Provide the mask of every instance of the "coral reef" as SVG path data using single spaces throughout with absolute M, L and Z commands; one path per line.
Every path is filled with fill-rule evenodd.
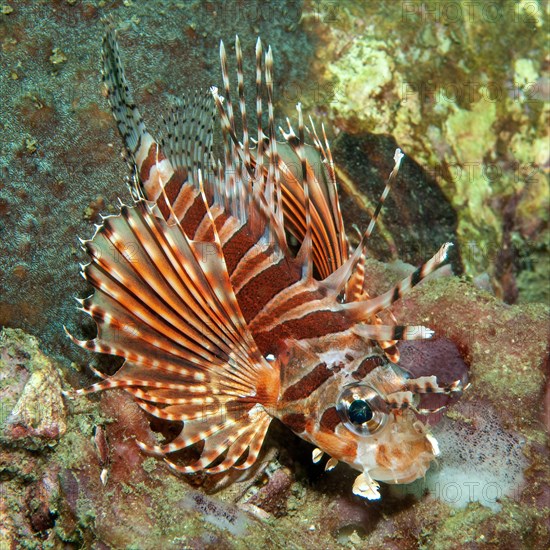
M 504 0 L 493 10 L 469 15 L 465 5 L 480 9 L 481 3 L 453 2 L 464 14 L 454 19 L 443 2 L 287 2 L 67 1 L 6 1 L 0 12 L 1 96 L 5 98 L 0 163 L 0 239 L 4 245 L 0 270 L 0 324 L 28 331 L 4 329 L 0 335 L 0 548 L 437 548 L 546 548 L 550 539 L 550 464 L 548 440 L 550 401 L 548 307 L 549 294 L 548 165 L 547 127 L 549 79 L 542 34 L 549 12 L 544 2 Z M 152 423 L 126 393 L 118 391 L 72 401 L 63 398 L 60 390 L 92 382 L 82 371 L 88 357 L 65 341 L 62 323 L 76 334 L 93 335 L 92 323 L 77 314 L 69 296 L 87 293 L 77 273 L 80 256 L 76 235 L 89 236 L 98 214 L 111 212 L 118 196 L 127 197 L 121 144 L 100 87 L 99 57 L 102 16 L 112 16 L 123 29 L 126 66 L 147 123 L 157 131 L 161 112 L 183 91 L 219 83 L 217 43 L 238 33 L 249 55 L 257 35 L 274 47 L 279 114 L 295 115 L 294 103 L 336 125 L 333 147 L 342 179 L 343 212 L 348 226 L 364 226 L 398 145 L 408 156 L 372 246 L 375 253 L 391 265 L 368 260 L 369 291 L 384 291 L 411 269 L 396 258 L 414 263 L 429 256 L 443 240 L 457 240 L 454 264 L 467 278 L 436 278 L 417 287 L 394 311 L 398 319 L 435 328 L 438 341 L 401 346 L 406 368 L 437 372 L 443 379 L 466 378 L 472 383 L 461 400 L 429 418 L 443 453 L 425 479 L 407 488 L 384 486 L 382 502 L 366 502 L 350 492 L 356 474 L 342 464 L 325 473 L 326 459 L 312 465 L 310 446 L 274 422 L 261 460 L 248 477 L 175 476 L 161 460 L 141 454 L 133 439 L 151 442 L 174 435 L 174 429 Z M 117 361 L 100 359 L 106 371 L 114 372 Z M 507 306 L 480 286 L 517 305 Z
M 228 486 L 200 475 L 176 477 L 161 460 L 140 453 L 135 438 L 151 443 L 167 431 L 158 424 L 152 432 L 146 416 L 126 393 L 116 390 L 93 397 L 66 401 L 66 434 L 35 451 L 3 437 L 0 448 L 2 539 L 10 549 L 16 539 L 31 547 L 135 547 L 146 548 L 274 547 L 449 548 L 467 547 L 490 548 L 497 542 L 507 548 L 543 548 L 550 535 L 550 462 L 544 401 L 547 390 L 549 310 L 541 305 L 507 306 L 465 280 L 454 277 L 429 280 L 413 291 L 395 311 L 396 315 L 435 327 L 439 340 L 402 345 L 403 365 L 417 375 L 435 370 L 443 381 L 468 377 L 471 384 L 461 399 L 430 419 L 442 450 L 440 461 L 429 470 L 426 480 L 407 486 L 383 486 L 381 502 L 367 502 L 351 493 L 355 473 L 344 464 L 324 473 L 326 459 L 315 465 L 311 461 L 311 446 L 275 423 L 257 472 Z M 33 376 L 13 378 L 14 367 L 31 374 L 36 356 L 55 373 L 56 365 L 37 350 L 36 340 L 19 331 L 4 330 L 0 343 L 2 392 L 3 398 L 14 405 Z M 380 289 L 401 277 L 407 266 L 388 266 L 371 260 L 368 264 L 370 290 Z M 65 378 L 75 383 L 82 378 L 75 370 L 66 370 Z M 59 396 L 59 378 L 43 392 Z
M 0 442 L 12 446 L 16 446 L 31 450 L 35 450 L 54 445 L 66 430 L 66 415 L 61 392 L 61 381 L 59 373 L 50 359 L 41 352 L 36 338 L 27 335 L 19 329 L 6 329 L 0 331 L 0 393 L 1 413 Z

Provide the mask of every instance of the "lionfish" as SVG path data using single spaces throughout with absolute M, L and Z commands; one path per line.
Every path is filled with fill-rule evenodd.
M 408 483 L 424 475 L 438 451 L 438 444 L 418 415 L 430 412 L 418 408 L 420 394 L 435 392 L 449 395 L 462 390 L 460 381 L 440 387 L 435 375 L 413 378 L 399 366 L 397 341 L 430 338 L 434 332 L 424 326 L 399 326 L 387 309 L 445 261 L 448 242 L 431 259 L 386 293 L 372 298 L 365 289 L 365 247 L 404 155 L 397 149 L 394 166 L 367 229 L 354 249 L 348 243 L 338 199 L 335 167 L 324 127 L 319 134 L 310 116 L 310 126 L 304 125 L 301 105 L 297 105 L 297 133 L 287 118 L 288 129 L 278 129 L 285 141 L 277 141 L 274 119 L 272 50 L 258 40 L 255 47 L 256 137 L 249 135 L 242 53 L 238 36 L 235 41 L 238 111 L 234 107 L 225 47 L 220 44 L 223 97 L 216 87 L 174 106 L 164 123 L 164 137 L 158 141 L 149 133 L 135 103 L 121 61 L 115 30 L 109 29 L 103 41 L 103 78 L 112 110 L 134 172 L 133 205 L 120 204 L 120 214 L 103 217 L 92 239 L 80 241 L 90 257 L 81 274 L 96 290 L 79 304 L 97 323 L 98 336 L 85 342 L 68 335 L 71 340 L 85 349 L 126 359 L 114 376 L 91 369 L 104 380 L 74 393 L 80 395 L 118 387 L 131 394 L 144 411 L 160 419 L 184 423 L 181 432 L 169 443 L 154 445 L 137 442 L 143 451 L 163 457 L 172 469 L 184 473 L 244 470 L 254 465 L 273 417 L 314 446 L 313 462 L 328 454 L 327 470 L 341 460 L 360 472 L 352 492 L 368 499 L 380 499 L 378 482 Z M 198 460 L 186 466 L 168 459 L 168 455 L 195 444 L 203 445 Z M 213 122 L 217 115 L 221 126 L 220 159 L 214 158 Z

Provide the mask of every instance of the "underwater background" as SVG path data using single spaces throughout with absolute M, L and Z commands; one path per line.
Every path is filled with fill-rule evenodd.
M 224 2 L 40 0 L 4 1 L 0 7 L 1 76 L 0 235 L 0 408 L 0 548 L 28 548 L 548 548 L 550 544 L 550 500 L 548 348 L 550 291 L 549 170 L 550 53 L 547 47 L 549 4 L 543 0 L 498 1 Z M 448 240 L 455 243 L 452 260 L 455 276 L 424 283 L 393 309 L 397 318 L 428 325 L 457 346 L 472 385 L 459 402 L 439 418 L 435 429 L 443 454 L 424 480 L 406 487 L 384 487 L 381 502 L 366 502 L 352 494 L 353 473 L 344 464 L 326 474 L 323 463 L 311 463 L 311 447 L 281 426 L 273 425 L 256 478 L 217 490 L 217 479 L 175 477 L 159 460 L 142 455 L 132 439 L 153 437 L 145 416 L 127 395 L 115 392 L 67 403 L 60 389 L 90 384 L 93 378 L 85 366 L 99 362 L 69 343 L 62 328 L 85 338 L 95 335 L 95 324 L 76 311 L 73 296 L 86 297 L 91 290 L 78 275 L 78 263 L 86 261 L 77 237 L 90 238 L 101 213 L 116 213 L 117 199 L 130 200 L 123 146 L 101 87 L 100 51 L 106 16 L 116 25 L 128 77 L 146 123 L 154 133 L 162 126 L 161 115 L 185 92 L 221 85 L 218 45 L 222 38 L 231 54 L 234 35 L 239 34 L 246 59 L 252 59 L 257 36 L 274 50 L 276 121 L 294 116 L 297 101 L 318 122 L 326 125 L 338 171 L 344 220 L 354 244 L 353 225 L 366 228 L 397 146 L 407 155 L 368 252 L 369 291 L 384 291 Z M 447 354 L 432 352 L 421 360 L 436 365 Z

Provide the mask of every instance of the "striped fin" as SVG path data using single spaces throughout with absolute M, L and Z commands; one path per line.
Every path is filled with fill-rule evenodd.
M 338 203 L 334 173 L 331 169 L 330 151 L 327 140 L 327 151 L 323 148 L 312 121 L 312 129 L 306 128 L 303 123 L 301 108 L 298 104 L 298 136 L 287 118 L 288 131 L 280 130 L 287 143 L 279 146 L 280 152 L 279 168 L 283 177 L 282 188 L 285 223 L 285 228 L 303 244 L 309 232 L 311 240 L 311 254 L 305 254 L 311 257 L 319 278 L 324 279 L 339 268 L 347 259 L 347 242 Z M 314 137 L 315 147 L 305 144 L 304 129 Z
M 103 64 L 102 70 L 111 108 L 130 160 L 136 173 L 138 187 L 136 196 L 159 202 L 159 209 L 166 220 L 170 217 L 169 210 L 164 200 L 160 200 L 163 187 L 176 217 L 181 221 L 193 207 L 200 212 L 193 217 L 201 219 L 204 214 L 204 209 L 197 187 L 196 176 L 197 170 L 209 165 L 212 145 L 213 106 L 210 96 L 197 94 L 193 101 L 184 99 L 170 111 L 164 122 L 163 138 L 160 143 L 149 133 L 134 101 L 131 87 L 126 78 L 116 37 L 116 31 L 111 28 L 104 37 L 102 50 Z
M 119 50 L 116 30 L 111 26 L 103 39 L 102 50 L 102 76 L 113 115 L 120 133 L 122 137 L 132 170 L 136 176 L 136 197 L 144 196 L 151 200 L 155 200 L 160 193 L 160 181 L 169 181 L 175 174 L 174 167 L 162 152 L 154 138 L 148 131 L 133 97 L 132 89 L 126 77 Z
M 360 236 L 360 242 L 355 254 L 360 253 L 354 272 L 346 284 L 346 301 L 355 301 L 359 300 L 364 292 L 365 277 L 364 272 L 364 268 L 366 257 L 366 245 L 375 227 L 384 204 L 391 189 L 391 185 L 395 180 L 397 176 L 401 162 L 404 156 L 401 150 L 397 149 L 394 155 L 394 167 L 387 180 L 384 188 L 379 198 L 373 214 L 364 234 Z M 369 298 L 367 295 L 362 298 Z
M 201 470 L 223 454 L 246 461 L 256 452 L 257 442 L 248 437 L 252 432 L 258 436 L 257 418 L 251 419 L 252 409 L 263 425 L 270 423 L 265 407 L 272 406 L 278 393 L 279 373 L 262 357 L 245 323 L 230 282 L 217 233 L 213 242 L 190 241 L 179 223 L 168 225 L 157 209 L 142 200 L 133 207 L 122 206 L 120 215 L 106 217 L 93 238 L 83 243 L 92 260 L 83 269 L 83 276 L 97 289 L 92 296 L 81 301 L 82 309 L 96 321 L 99 333 L 94 340 L 82 341 L 70 336 L 75 343 L 89 350 L 124 357 L 126 361 L 116 374 L 87 389 L 75 392 L 81 394 L 116 387 L 122 388 L 135 396 L 144 410 L 166 420 L 184 421 L 184 427 L 176 441 L 164 446 L 141 447 L 161 455 L 204 440 L 204 451 L 199 461 Z
M 334 224 L 339 242 L 339 250 L 343 263 L 347 258 L 348 244 L 339 202 L 338 195 L 335 169 L 329 142 L 326 135 L 324 124 L 321 125 L 323 139 L 323 143 L 317 134 L 313 119 L 309 117 L 311 128 L 306 127 L 306 129 L 313 138 L 314 147 L 322 158 L 322 165 L 325 169 L 328 177 L 326 185 L 322 187 L 327 202 L 330 206 L 332 211 L 332 223 Z M 338 268 L 340 264 L 334 263 L 333 270 Z M 324 178 L 317 178 L 318 182 L 322 183 Z M 314 172 L 316 171 L 314 165 Z
M 370 298 L 369 295 L 365 288 L 365 277 L 366 251 L 363 250 L 355 267 L 355 269 L 349 279 L 346 286 L 346 301 L 351 302 Z M 360 237 L 361 239 L 361 234 L 356 226 L 353 227 L 358 231 Z
M 399 356 L 395 344 L 396 339 L 417 338 L 419 334 L 429 337 L 430 331 L 421 327 L 397 327 L 394 331 L 376 318 L 376 313 L 390 306 L 407 289 L 405 280 L 397 291 L 392 289 L 390 299 L 376 308 L 377 301 L 362 299 L 362 305 L 344 310 L 336 296 L 346 288 L 358 265 L 365 256 L 365 246 L 373 230 L 391 186 L 397 175 L 403 155 L 399 149 L 395 154 L 395 165 L 389 177 L 373 216 L 354 254 L 348 258 L 346 241 L 340 237 L 344 234 L 334 185 L 334 168 L 327 139 L 323 128 L 326 150 L 322 145 L 313 125 L 308 132 L 314 139 L 314 148 L 304 144 L 304 127 L 301 110 L 298 105 L 298 135 L 288 122 L 288 132 L 281 131 L 287 143 L 277 145 L 278 168 L 281 175 L 281 189 L 285 229 L 298 238 L 302 245 L 297 261 L 303 264 L 302 278 L 275 295 L 256 315 L 250 318 L 250 330 L 265 345 L 268 332 L 278 327 L 282 329 L 278 337 L 292 336 L 299 339 L 316 326 L 329 333 L 347 329 L 353 322 L 374 323 L 381 327 L 369 329 L 373 339 L 378 340 L 390 359 L 396 361 Z M 264 161 L 262 149 L 266 141 L 270 147 L 275 140 L 266 140 L 260 124 L 258 132 L 258 149 L 249 161 L 241 143 L 237 138 L 225 52 L 222 45 L 221 52 L 226 108 L 214 89 L 214 96 L 222 123 L 222 128 L 232 151 L 231 156 L 237 153 L 248 176 L 257 180 Z M 271 194 L 262 197 L 270 212 L 276 211 L 276 204 Z M 312 262 L 323 280 L 317 285 L 311 284 Z M 264 174 L 262 188 L 269 188 L 268 178 L 272 166 Z M 429 261 L 421 276 L 425 277 L 433 266 Z M 257 84 L 259 87 L 261 72 L 257 63 Z M 257 111 L 261 114 L 261 99 L 257 100 Z M 301 168 L 293 171 L 290 166 L 297 166 Z M 237 44 L 238 60 L 241 55 Z M 276 225 L 271 218 L 269 224 Z
M 225 147 L 226 164 L 232 166 L 234 171 L 241 171 L 243 178 L 249 182 L 255 181 L 251 196 L 255 196 L 270 226 L 276 229 L 281 228 L 281 214 L 284 221 L 284 229 L 292 234 L 301 242 L 305 241 L 308 228 L 311 233 L 311 246 L 306 243 L 302 255 L 305 261 L 310 262 L 311 256 L 318 276 L 324 278 L 338 268 L 347 258 L 347 242 L 338 203 L 332 158 L 326 137 L 324 147 L 313 125 L 311 129 L 305 128 L 299 107 L 299 131 L 297 136 L 289 123 L 289 133 L 283 133 L 287 143 L 277 143 L 273 116 L 273 56 L 270 48 L 265 56 L 265 87 L 262 86 L 262 43 L 258 40 L 256 47 L 256 106 L 257 130 L 256 149 L 251 149 L 249 141 L 244 90 L 241 46 L 237 37 L 235 48 L 237 60 L 237 85 L 243 132 L 242 143 L 238 137 L 226 51 L 223 42 L 219 45 L 223 79 L 223 99 L 216 89 L 212 89 L 220 117 Z M 267 95 L 268 125 L 267 134 L 261 126 L 264 88 Z M 314 137 L 315 146 L 305 145 L 304 130 Z M 277 229 L 277 240 L 284 243 L 283 234 Z
M 359 241 L 362 243 L 361 254 L 354 271 L 347 283 L 345 293 L 347 302 L 351 302 L 369 299 L 368 293 L 364 290 L 365 280 L 366 243 L 373 231 L 383 206 L 391 188 L 391 185 L 396 178 L 403 155 L 401 151 L 397 149 L 394 156 L 395 165 L 387 181 L 365 233 Z M 391 362 L 398 363 L 400 356 L 399 351 L 396 346 L 397 340 L 378 340 L 378 344 Z M 374 314 L 373 319 L 374 324 L 379 325 L 383 322 Z M 390 316 L 396 325 L 396 319 L 390 311 Z
M 242 52 L 237 38 L 235 46 L 237 61 L 237 86 L 243 133 L 242 143 L 238 140 L 226 54 L 221 42 L 220 53 L 225 96 L 224 101 L 214 93 L 214 98 L 220 115 L 225 152 L 225 166 L 218 164 L 216 174 L 208 174 L 205 189 L 221 237 L 226 254 L 245 229 L 254 247 L 239 246 L 240 257 L 233 264 L 237 271 L 230 270 L 231 281 L 238 293 L 264 273 L 281 279 L 272 267 L 291 257 L 286 244 L 285 230 L 293 232 L 293 227 L 311 226 L 313 263 L 322 277 L 332 272 L 346 257 L 347 248 L 340 216 L 340 226 L 336 227 L 330 213 L 338 212 L 336 190 L 318 183 L 327 181 L 327 171 L 321 166 L 322 160 L 328 163 L 330 151 L 326 152 L 317 136 L 317 148 L 304 145 L 304 124 L 300 122 L 300 144 L 295 153 L 288 145 L 282 145 L 282 156 L 278 152 L 273 119 L 273 61 L 271 49 L 264 55 L 260 40 L 256 47 L 257 122 L 258 130 L 255 151 L 250 145 L 245 101 Z M 146 198 L 155 201 L 165 219 L 181 221 L 187 234 L 196 239 L 209 240 L 210 223 L 197 187 L 196 172 L 206 162 L 210 147 L 210 130 L 205 130 L 208 117 L 208 102 L 197 97 L 194 103 L 184 101 L 181 107 L 173 111 L 166 123 L 167 132 L 160 145 L 148 138 L 149 149 L 135 160 Z M 105 58 L 115 60 L 105 74 L 112 74 L 114 96 L 124 98 L 129 89 L 121 64 L 115 37 L 112 33 L 105 46 Z M 295 165 L 298 153 L 302 156 L 302 173 L 294 180 L 285 158 Z M 268 132 L 264 132 L 261 125 L 263 92 L 267 94 Z M 309 245 L 303 247 L 300 259 L 308 271 L 312 272 Z M 295 193 L 299 202 L 297 220 L 290 224 L 291 202 Z M 125 103 L 113 104 L 114 113 L 128 108 Z M 265 86 L 262 80 L 262 60 L 265 67 Z M 308 210 L 308 216 L 302 216 L 301 209 Z M 306 202 L 306 189 L 312 191 Z M 273 246 L 259 244 L 262 239 Z M 270 288 L 262 293 L 270 297 Z M 304 187 L 300 181 L 312 182 Z M 282 180 L 290 183 L 282 188 Z M 256 302 L 264 300 L 258 295 Z M 295 236 L 301 237 L 298 229 Z M 240 222 L 234 224 L 233 217 Z
M 238 178 L 225 183 L 225 189 L 237 188 L 234 195 L 240 196 L 242 204 L 231 208 L 234 216 L 247 208 L 247 201 L 254 198 L 269 228 L 276 233 L 275 238 L 284 250 L 285 240 L 281 227 L 296 237 L 300 243 L 305 241 L 308 230 L 311 235 L 303 247 L 302 258 L 306 269 L 312 269 L 309 264 L 312 260 L 317 276 L 323 278 L 328 276 L 347 260 L 347 243 L 337 196 L 334 167 L 329 145 L 323 128 L 324 146 L 312 122 L 312 129 L 304 127 L 301 110 L 298 106 L 299 130 L 297 136 L 289 123 L 289 133 L 282 132 L 287 143 L 277 144 L 273 114 L 273 57 L 270 47 L 263 60 L 263 49 L 260 39 L 256 45 L 256 108 L 257 128 L 256 149 L 250 146 L 244 89 L 242 50 L 237 36 L 235 47 L 237 62 L 237 87 L 242 130 L 242 142 L 237 135 L 237 126 L 226 51 L 223 42 L 219 43 L 223 82 L 223 98 L 214 87 L 212 91 L 220 116 L 227 170 L 242 177 L 242 184 Z M 267 134 L 262 127 L 264 91 L 267 96 L 268 126 Z M 313 137 L 314 145 L 305 145 L 304 130 Z M 265 87 L 263 81 L 262 60 L 265 67 Z M 255 185 L 250 189 L 252 180 Z M 295 166 L 302 167 L 296 171 Z
M 124 140 L 125 147 L 132 161 L 136 164 L 140 150 L 148 149 L 150 144 L 154 141 L 146 129 L 143 119 L 134 101 L 131 88 L 126 78 L 116 37 L 116 32 L 115 28 L 110 28 L 103 38 L 102 53 L 102 77 L 107 90 L 108 98 L 120 133 Z
M 198 171 L 200 170 L 209 182 L 216 177 L 210 170 L 212 156 L 214 107 L 210 93 L 202 94 L 196 93 L 193 99 L 182 98 L 177 105 L 172 107 L 168 116 L 164 118 L 159 147 L 152 152 L 160 152 L 167 157 L 175 171 L 169 179 L 158 179 L 158 186 L 152 187 L 147 195 L 150 200 L 155 200 L 165 219 L 172 222 L 176 219 L 182 223 L 188 213 L 190 220 L 185 227 L 186 231 L 196 239 L 203 238 L 199 231 L 201 221 L 207 221 L 202 227 L 204 233 L 208 224 L 205 206 L 199 192 Z M 209 196 L 213 193 L 207 182 L 207 192 Z M 150 183 L 143 186 L 147 189 Z
M 403 155 L 398 149 L 394 155 L 395 165 L 389 177 L 372 219 L 353 254 L 337 269 L 322 281 L 316 281 L 306 276 L 276 294 L 249 322 L 249 327 L 259 345 L 266 345 L 269 340 L 292 338 L 296 340 L 346 331 L 356 323 L 363 323 L 365 328 L 361 329 L 362 337 L 377 341 L 384 350 L 391 361 L 398 361 L 399 353 L 395 346 L 396 340 L 405 339 L 430 338 L 432 332 L 424 327 L 386 326 L 377 318 L 377 314 L 385 310 L 438 267 L 445 260 L 449 243 L 445 244 L 436 255 L 391 290 L 375 298 L 370 298 L 362 295 L 364 276 L 361 272 L 365 256 L 365 245 L 373 230 L 385 199 L 388 195 L 391 184 L 396 178 Z M 340 302 L 339 296 L 350 284 L 355 285 L 354 294 L 359 300 Z M 298 151 L 297 137 L 289 125 L 289 131 L 286 137 Z
M 337 300 L 337 289 L 323 288 L 325 281 L 300 281 L 274 297 L 248 325 L 258 342 L 264 338 L 291 337 L 298 339 L 345 331 L 357 323 L 362 337 L 378 341 L 389 341 L 407 339 L 430 338 L 433 332 L 425 327 L 417 326 L 409 327 L 372 324 L 372 317 L 390 306 L 441 265 L 446 259 L 447 250 L 452 243 L 446 243 L 432 258 L 387 292 L 377 297 L 361 301 L 341 303 Z M 345 263 L 339 270 L 346 269 Z
M 361 302 L 354 302 L 342 304 L 342 309 L 356 316 L 357 320 L 363 320 L 369 315 L 373 315 L 388 308 L 439 267 L 447 258 L 447 252 L 453 243 L 445 243 L 432 258 L 423 264 L 407 277 L 387 292 L 377 297 Z M 390 340 L 400 338 L 386 338 Z
M 365 252 L 367 242 L 371 235 L 383 205 L 393 182 L 397 176 L 401 162 L 404 156 L 400 149 L 396 149 L 394 156 L 394 167 L 386 183 L 385 187 L 378 204 L 369 224 L 353 254 L 343 263 L 341 267 L 324 280 L 325 285 L 332 287 L 337 294 L 346 288 L 357 266 Z
M 198 185 L 196 170 L 200 169 L 204 171 L 209 166 L 212 149 L 212 138 L 214 110 L 211 94 L 201 94 L 197 93 L 192 100 L 184 97 L 175 105 L 171 109 L 168 116 L 163 119 L 164 126 L 160 141 L 160 147 L 163 152 L 170 160 L 175 169 L 184 169 L 189 171 L 189 182 Z
M 222 134 L 224 138 L 224 163 L 210 163 L 211 143 L 211 99 L 196 95 L 194 100 L 183 100 L 180 106 L 174 109 L 165 122 L 166 129 L 160 144 L 149 140 L 149 151 L 137 160 L 137 172 L 140 178 L 144 197 L 155 202 L 163 217 L 171 223 L 179 221 L 190 238 L 209 242 L 212 238 L 211 216 L 215 221 L 233 285 L 241 303 L 264 304 L 271 296 L 271 285 L 262 284 L 259 291 L 257 282 L 260 276 L 271 278 L 277 284 L 288 279 L 290 271 L 284 263 L 284 259 L 289 257 L 284 229 L 280 212 L 266 195 L 265 190 L 271 188 L 275 197 L 281 194 L 276 191 L 277 168 L 273 164 L 278 157 L 274 138 L 264 150 L 271 160 L 265 173 L 257 173 L 253 160 L 254 152 L 249 139 L 244 134 L 242 145 L 235 135 L 235 113 L 231 101 L 232 96 L 224 47 L 220 45 L 225 100 L 221 108 Z M 112 79 L 116 97 L 124 96 L 128 87 L 123 75 L 114 33 L 108 41 L 106 57 L 116 58 L 116 69 L 111 66 L 110 72 L 120 76 Z M 237 83 L 240 113 L 244 130 L 248 127 L 245 97 L 242 53 L 237 39 Z M 257 100 L 259 149 L 264 146 L 264 134 L 261 128 L 261 95 L 264 91 L 262 80 L 262 46 L 258 40 L 257 57 L 258 96 Z M 273 58 L 269 49 L 265 59 L 267 104 L 270 115 L 270 135 L 274 135 L 271 74 Z M 210 210 L 209 214 L 198 187 L 197 174 L 200 169 L 205 176 L 204 188 Z M 257 177 L 265 181 L 251 189 L 250 185 Z M 119 108 L 124 109 L 125 104 L 113 105 L 115 116 Z

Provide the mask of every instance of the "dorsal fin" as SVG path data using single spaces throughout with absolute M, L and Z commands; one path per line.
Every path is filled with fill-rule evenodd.
M 126 78 L 116 36 L 116 30 L 110 26 L 103 39 L 102 48 L 102 78 L 107 90 L 108 98 L 112 108 L 112 112 L 120 133 L 123 137 L 125 146 L 131 161 L 135 164 L 141 148 L 148 148 L 153 139 L 147 130 L 142 117 L 134 101 L 131 87 Z
M 160 148 L 169 159 L 175 169 L 184 169 L 189 171 L 188 181 L 193 184 L 197 183 L 196 172 L 199 168 L 204 172 L 209 167 L 212 151 L 212 137 L 214 114 L 214 106 L 212 101 L 211 94 L 195 93 L 192 100 L 184 97 L 170 109 L 168 116 L 163 118 L 163 127 L 161 131 Z
M 318 277 L 324 279 L 340 267 L 347 258 L 347 240 L 341 236 L 345 233 L 341 216 L 334 216 L 334 210 L 330 203 L 332 199 L 329 189 L 331 186 L 322 155 L 313 147 L 306 145 L 300 145 L 302 139 L 297 137 L 289 122 L 289 132 L 281 131 L 287 142 L 280 146 L 280 169 L 282 177 L 282 189 L 285 220 L 285 228 L 301 242 L 305 239 L 309 227 L 312 244 L 311 256 Z

